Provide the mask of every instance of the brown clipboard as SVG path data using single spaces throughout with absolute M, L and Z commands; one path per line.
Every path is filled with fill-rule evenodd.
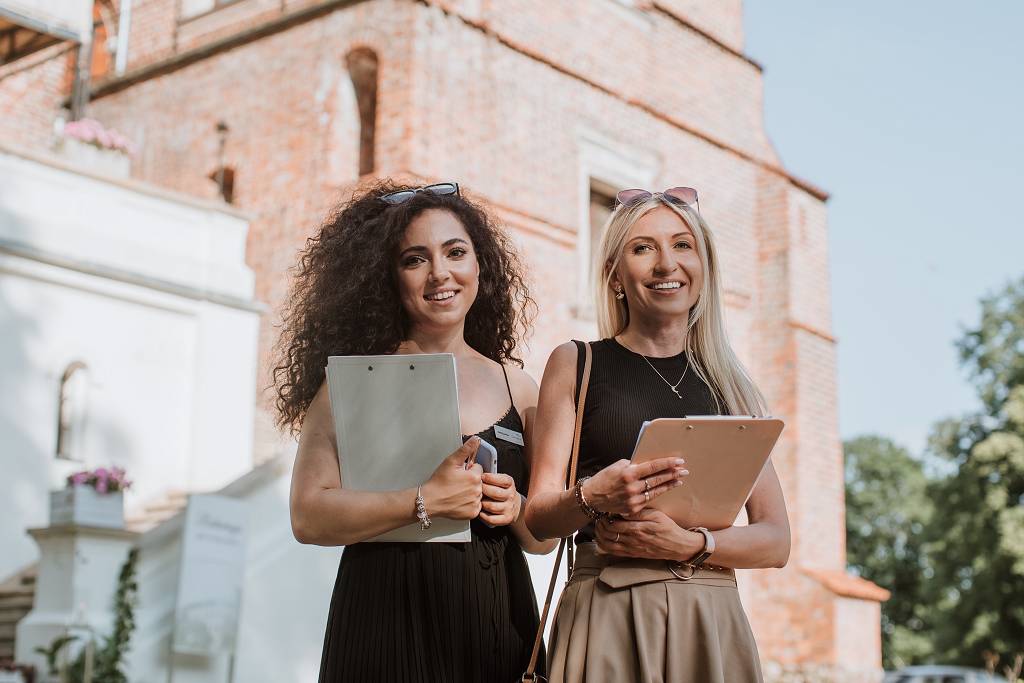
M 665 457 L 682 457 L 690 474 L 683 480 L 683 484 L 655 498 L 649 507 L 663 511 L 683 528 L 705 527 L 713 531 L 732 526 L 750 495 L 784 427 L 782 419 L 767 417 L 697 416 L 686 418 L 661 418 L 646 422 L 642 426 L 632 458 L 634 464 Z

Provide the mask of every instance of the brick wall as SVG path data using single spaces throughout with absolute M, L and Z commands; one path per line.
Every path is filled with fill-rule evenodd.
M 651 3 L 655 8 L 663 9 L 687 21 L 733 50 L 742 51 L 744 44 L 743 11 L 741 0 L 719 0 L 715 2 L 704 0 L 656 0 Z
M 146 0 L 135 7 L 128 79 L 101 84 L 90 113 L 140 143 L 132 174 L 142 179 L 203 197 L 215 196 L 210 175 L 219 164 L 216 123 L 230 126 L 222 163 L 236 169 L 235 202 L 253 217 L 247 259 L 257 274 L 257 296 L 270 307 L 260 329 L 261 385 L 268 384 L 269 356 L 296 252 L 330 206 L 357 182 L 356 114 L 344 56 L 356 47 L 372 49 L 379 61 L 376 145 L 377 174 L 457 181 L 494 208 L 524 253 L 540 312 L 526 358 L 538 379 L 549 351 L 562 340 L 593 337 L 594 321 L 579 304 L 579 232 L 585 228 L 591 156 L 604 157 L 596 180 L 647 176 L 656 188 L 687 183 L 700 189 L 702 211 L 712 226 L 722 258 L 727 317 L 734 346 L 788 426 L 774 456 L 789 507 L 794 540 L 791 564 L 784 571 L 744 573 L 744 598 L 765 659 L 787 666 L 838 666 L 849 657 L 836 645 L 846 627 L 869 645 L 877 635 L 877 604 L 845 603 L 800 568 L 842 569 L 845 561 L 841 453 L 837 425 L 835 355 L 828 284 L 826 209 L 821 192 L 785 174 L 763 131 L 761 68 L 744 57 L 740 0 L 544 2 L 540 0 L 381 0 L 353 2 L 243 0 L 213 12 L 178 22 L 174 0 Z M 257 459 L 268 457 L 280 443 L 261 394 Z M 19 113 L 15 125 L 38 131 L 47 115 Z M 29 107 L 44 111 L 55 95 L 42 86 Z M 880 649 L 871 645 L 860 660 L 877 669 Z M 0 94 L 14 87 L 0 79 Z
M 545 62 L 566 75 L 585 80 L 657 115 L 667 117 L 723 140 L 759 158 L 777 160 L 761 126 L 762 88 L 760 69 L 663 12 L 628 8 L 618 0 L 601 0 L 583 3 L 546 3 L 535 0 L 502 0 L 499 12 L 493 3 L 490 10 L 469 11 L 466 6 L 479 7 L 480 3 L 469 0 L 433 0 L 429 4 L 446 9 L 499 41 Z M 579 40 L 566 40 L 566 27 L 582 26 Z
M 177 2 L 168 2 L 164 0 L 149 0 L 143 1 L 133 0 L 131 15 L 131 24 L 128 42 L 128 70 L 174 54 L 177 17 Z
M 67 45 L 56 45 L 0 68 L 0 140 L 9 144 L 33 150 L 50 149 L 54 140 L 54 122 L 65 98 L 70 94 L 71 58 L 73 54 Z

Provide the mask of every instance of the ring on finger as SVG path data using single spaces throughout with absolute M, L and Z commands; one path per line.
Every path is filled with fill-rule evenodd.
M 649 502 L 650 500 L 650 492 L 645 490 L 644 492 L 645 502 Z
M 649 492 L 651 488 L 650 480 L 649 479 L 645 479 L 645 492 Z
M 613 541 L 614 543 L 618 543 L 620 536 L 620 532 L 616 532 L 616 535 Z

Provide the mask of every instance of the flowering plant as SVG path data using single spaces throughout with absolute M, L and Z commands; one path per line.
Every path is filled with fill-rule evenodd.
M 67 483 L 69 487 L 77 485 L 91 486 L 100 494 L 122 491 L 128 489 L 132 483 L 126 476 L 126 471 L 119 467 L 105 468 L 101 467 L 91 471 L 81 471 L 68 476 Z
M 104 128 L 102 124 L 95 120 L 86 118 L 64 124 L 62 132 L 64 136 L 104 149 L 118 150 L 130 154 L 134 154 L 135 148 L 132 142 L 115 130 Z

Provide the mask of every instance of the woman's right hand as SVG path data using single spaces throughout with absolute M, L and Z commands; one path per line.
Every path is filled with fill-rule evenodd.
M 652 500 L 682 483 L 683 478 L 690 473 L 684 468 L 685 460 L 681 458 L 669 457 L 636 464 L 624 459 L 616 462 L 600 471 L 583 483 L 583 495 L 589 505 L 602 513 L 621 515 L 635 515 L 646 507 Z
M 421 490 L 428 515 L 462 520 L 475 518 L 480 514 L 482 497 L 482 467 L 475 462 L 476 453 L 480 443 L 479 437 L 473 437 L 457 450 L 450 454 L 436 469 L 428 481 L 423 484 Z

